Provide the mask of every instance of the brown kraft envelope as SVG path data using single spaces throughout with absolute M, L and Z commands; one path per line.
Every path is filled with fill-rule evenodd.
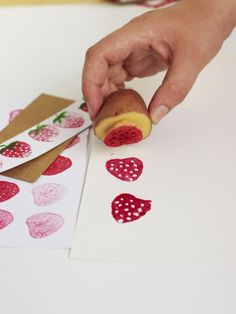
M 60 111 L 62 110 L 74 102 L 73 100 L 65 99 L 45 94 L 42 94 L 38 97 L 25 109 L 9 124 L 0 132 L 0 144 L 21 133 L 27 129 L 30 128 Z M 36 181 L 49 166 L 57 157 L 68 145 L 72 141 L 70 139 L 44 154 L 36 158 L 21 165 L 1 173 L 2 175 L 13 178 L 29 182 L 31 183 Z

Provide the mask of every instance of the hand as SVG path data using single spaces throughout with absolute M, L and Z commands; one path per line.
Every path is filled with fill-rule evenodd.
M 157 88 L 149 105 L 149 110 L 153 123 L 158 123 L 167 113 L 184 99 L 193 85 L 199 73 L 204 67 L 217 53 L 226 38 L 234 28 L 236 17 L 236 0 L 207 0 L 182 0 L 176 5 L 165 9 L 150 11 L 132 20 L 124 26 L 101 40 L 87 51 L 83 72 L 82 87 L 84 96 L 92 119 L 95 117 L 105 98 L 113 91 L 124 88 L 124 82 L 131 80 L 136 77 L 143 77 L 152 75 L 167 69 L 167 72 L 161 86 Z

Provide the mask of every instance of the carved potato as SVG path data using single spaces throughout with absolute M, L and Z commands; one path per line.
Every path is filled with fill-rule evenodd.
M 136 143 L 147 137 L 151 133 L 152 123 L 147 108 L 141 96 L 133 90 L 129 89 L 125 89 L 114 92 L 106 99 L 95 120 L 94 125 L 94 129 L 96 136 L 109 146 L 120 146 L 126 144 Z

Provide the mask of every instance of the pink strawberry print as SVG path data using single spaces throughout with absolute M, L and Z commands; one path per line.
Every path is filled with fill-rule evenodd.
M 77 136 L 73 137 L 71 141 L 66 148 L 67 149 L 68 149 L 74 146 L 80 142 L 80 140 L 81 140 L 79 135 L 75 135 Z
M 31 147 L 28 143 L 21 141 L 17 141 L 13 142 L 8 145 L 0 145 L 0 154 L 6 157 L 15 158 L 25 158 L 31 155 L 32 151 L 31 152 Z
M 136 127 L 134 126 L 123 126 L 116 128 L 109 133 L 108 134 L 105 138 L 104 141 L 105 145 L 112 147 L 115 147 L 123 145 L 136 143 L 142 140 L 143 136 L 141 131 Z
M 32 130 L 28 133 L 31 138 L 38 141 L 47 142 L 52 142 L 59 133 L 59 132 L 58 128 L 54 125 L 43 125 L 38 124 L 36 128 Z
M 49 176 L 58 174 L 66 170 L 72 166 L 72 162 L 71 159 L 63 156 L 59 155 L 51 165 L 44 171 L 43 175 L 45 175 Z
M 124 223 L 131 222 L 137 220 L 146 214 L 151 208 L 151 201 L 149 200 L 145 200 L 137 198 L 133 195 L 124 193 L 117 196 L 113 201 L 111 205 L 112 209 L 112 215 L 115 220 L 119 223 Z
M 63 198 L 67 191 L 67 189 L 64 185 L 53 183 L 47 183 L 37 186 L 32 189 L 33 199 L 34 197 L 34 203 L 38 206 L 42 207 L 50 205 L 58 201 L 62 198 Z
M 0 181 L 0 202 L 3 202 L 8 200 L 15 196 L 15 195 L 19 193 L 20 189 L 19 189 L 18 185 L 12 182 L 6 181 Z
M 83 102 L 79 107 L 79 109 L 83 110 L 84 112 L 88 112 L 88 108 L 86 102 Z
M 63 217 L 57 214 L 51 213 L 40 213 L 31 216 L 27 218 L 26 223 L 28 227 L 30 236 L 36 239 L 39 239 L 47 237 L 51 235 L 57 231 L 63 226 L 64 222 L 64 221 Z
M 53 123 L 60 127 L 65 128 L 77 128 L 81 127 L 84 123 L 84 120 L 82 116 L 77 112 L 70 112 L 64 111 L 57 115 L 55 119 L 54 118 Z
M 9 117 L 9 123 L 13 121 L 23 110 L 21 109 L 15 109 L 17 110 L 12 110 L 14 111 L 10 112 Z
M 130 158 L 118 159 L 112 159 L 107 161 L 106 163 L 106 167 L 107 171 L 117 178 L 124 181 L 130 182 L 134 181 L 138 179 L 142 173 L 143 169 L 143 162 L 139 159 L 135 157 L 128 157 Z
M 9 212 L 5 210 L 1 210 L 0 208 L 0 230 L 3 229 L 11 223 L 12 223 L 14 219 L 13 215 Z

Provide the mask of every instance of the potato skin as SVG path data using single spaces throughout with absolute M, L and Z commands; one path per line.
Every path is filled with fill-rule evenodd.
M 112 93 L 111 93 L 105 101 L 97 115 L 97 116 L 94 122 L 94 128 L 102 121 L 105 119 L 113 117 L 118 116 L 121 114 L 123 114 L 131 112 L 136 112 L 145 114 L 149 119 L 149 114 L 146 106 L 144 101 L 140 95 L 135 91 L 131 89 L 122 89 L 124 90 L 119 90 Z

